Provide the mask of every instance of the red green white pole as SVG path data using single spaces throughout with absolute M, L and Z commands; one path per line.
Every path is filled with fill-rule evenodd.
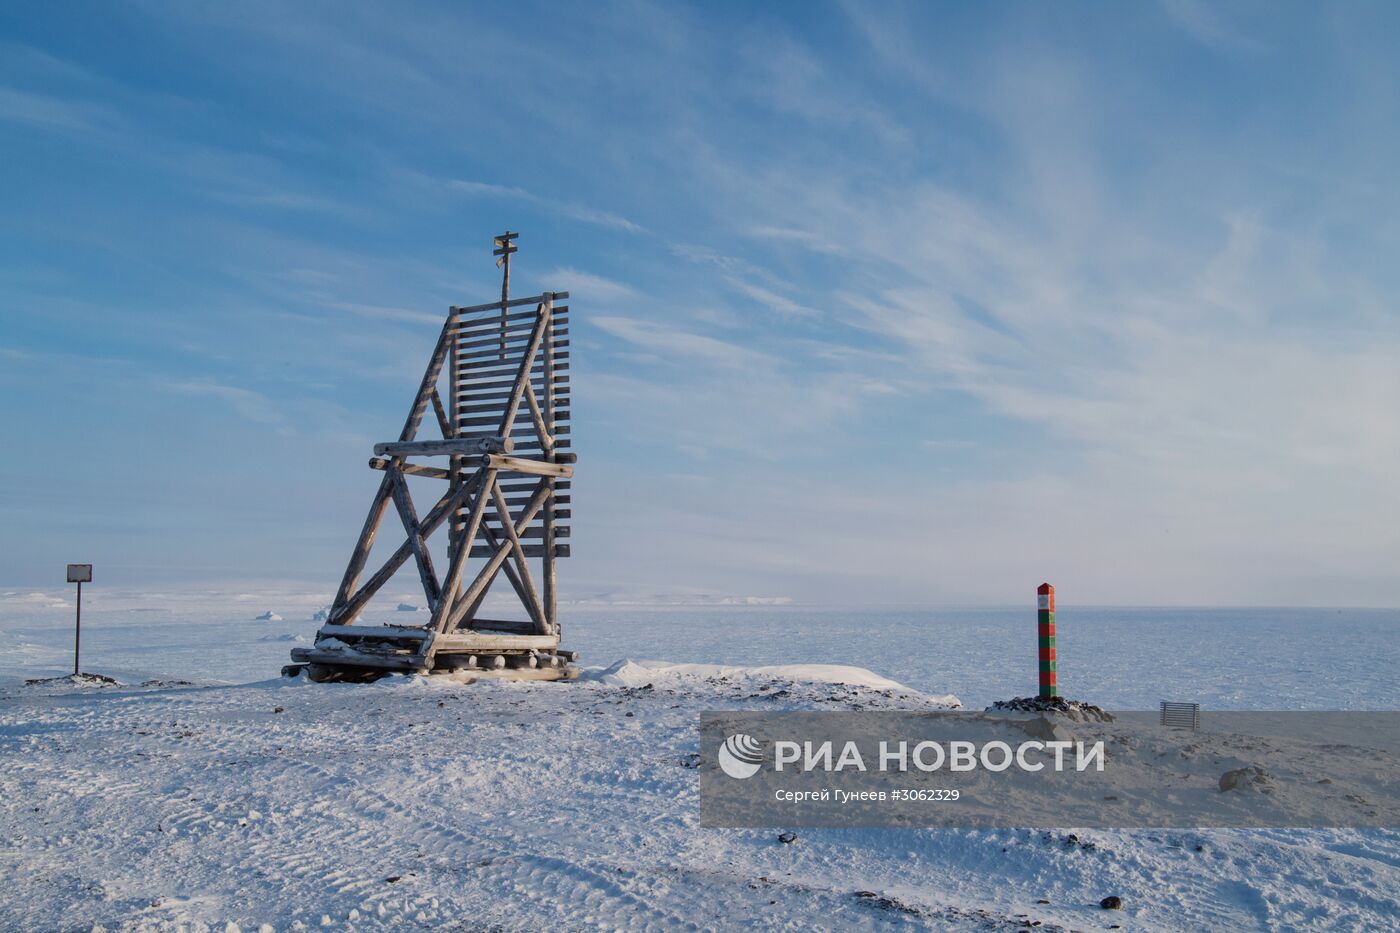
M 1038 602 L 1039 689 L 1039 697 L 1058 697 L 1056 662 L 1055 603 L 1055 591 L 1053 586 L 1044 582 L 1037 588 Z

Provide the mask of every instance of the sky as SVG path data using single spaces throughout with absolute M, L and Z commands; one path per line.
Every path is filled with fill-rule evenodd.
M 519 230 L 514 289 L 571 291 L 575 478 L 571 556 L 559 571 L 565 598 L 786 596 L 801 604 L 1021 604 L 1047 579 L 1067 604 L 1400 606 L 1400 312 L 1400 191 L 1400 9 L 1391 4 L 1203 3 L 304 3 L 244 2 L 9 4 L 0 9 L 0 418 L 7 449 L 0 471 L 0 586 L 60 585 L 65 562 L 94 562 L 97 585 L 338 579 L 380 477 L 364 465 L 374 443 L 395 438 L 447 308 L 498 295 L 491 235 Z

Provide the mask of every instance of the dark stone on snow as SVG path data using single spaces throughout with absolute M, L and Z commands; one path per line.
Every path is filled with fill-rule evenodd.
M 1100 908 L 1107 910 L 1122 910 L 1122 901 L 1120 897 L 1116 896 L 1107 896 L 1100 901 Z
M 1220 792 L 1224 792 L 1236 789 L 1247 790 L 1256 790 L 1262 793 L 1270 793 L 1272 789 L 1273 778 L 1265 771 L 1257 766 L 1251 766 L 1244 768 L 1228 771 L 1221 775 L 1218 783 Z

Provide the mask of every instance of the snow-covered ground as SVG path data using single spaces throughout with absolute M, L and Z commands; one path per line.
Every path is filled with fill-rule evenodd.
M 781 843 L 776 830 L 717 830 L 698 826 L 697 721 L 703 711 L 731 709 L 925 709 L 1028 692 L 1024 677 L 1008 667 L 1022 631 L 964 646 L 962 633 L 930 625 L 930 651 L 912 657 L 907 639 L 871 664 L 877 633 L 915 624 L 905 617 L 850 619 L 844 635 L 830 618 L 789 607 L 692 616 L 672 609 L 669 645 L 645 642 L 641 611 L 576 610 L 565 641 L 596 664 L 658 654 L 683 663 L 625 665 L 572 684 L 459 684 L 440 678 L 392 678 L 373 685 L 314 685 L 275 677 L 291 646 L 314 631 L 317 595 L 201 598 L 148 593 L 84 607 L 85 668 L 117 677 L 129 686 L 97 688 L 23 682 L 63 670 L 71 611 L 20 594 L 0 603 L 0 631 L 10 648 L 0 667 L 0 838 L 4 840 L 0 928 L 10 929 L 340 928 L 846 928 L 850 927 L 1104 929 L 1393 929 L 1400 925 L 1400 833 L 1387 831 L 797 830 L 795 842 Z M 1394 634 L 1331 668 L 1279 677 L 1289 647 L 1261 646 L 1253 669 L 1216 643 L 1193 653 L 1191 637 L 1163 665 L 1197 671 L 1201 695 L 1234 676 L 1235 707 L 1280 708 L 1274 697 L 1309 694 L 1315 707 L 1393 707 Z M 1341 642 L 1373 625 L 1393 633 L 1393 618 L 1343 616 Z M 1110 636 L 1079 655 L 1080 665 L 1122 663 Z M 1071 691 L 1103 705 L 1127 705 L 1108 674 L 1099 691 Z M 722 630 L 739 650 L 710 650 Z M 1097 906 L 1109 894 L 1123 898 L 1122 912 Z M 1153 693 L 1187 689 L 1165 677 Z M 1228 643 L 1241 626 L 1216 623 Z M 286 621 L 253 621 L 269 610 Z M 1324 695 L 1335 680 L 1346 696 Z

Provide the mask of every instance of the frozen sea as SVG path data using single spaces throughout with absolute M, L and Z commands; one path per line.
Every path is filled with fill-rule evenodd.
M 1162 699 L 1200 702 L 1205 709 L 1393 709 L 1400 697 L 1400 609 L 1154 608 L 1061 606 L 1056 616 L 1061 693 L 1116 709 L 1154 709 Z M 1035 608 L 818 608 L 794 605 L 771 607 L 561 607 L 565 646 L 581 651 L 583 665 L 606 665 L 626 657 L 741 665 L 832 663 L 867 668 L 924 693 L 957 695 L 969 708 L 1036 691 Z M 193 592 L 87 596 L 83 630 L 84 668 L 123 676 L 184 677 L 235 683 L 275 676 L 294 645 L 310 641 L 318 625 L 311 617 L 325 593 Z M 72 595 L 53 589 L 42 594 L 10 591 L 0 603 L 0 628 L 11 648 L 0 660 L 0 674 L 32 676 L 61 672 L 71 661 Z M 366 614 L 365 622 L 417 623 L 423 617 L 390 609 Z M 258 622 L 254 617 L 270 611 L 281 619 Z
M 1214 709 L 1392 709 L 1400 699 L 1400 610 L 1229 608 L 1061 608 L 1057 613 L 1058 674 L 1062 694 L 1116 709 L 1155 709 L 1162 699 L 1193 701 Z M 868 668 L 925 693 L 955 693 L 970 707 L 982 707 L 997 699 L 1036 692 L 1035 608 L 907 609 L 851 610 L 775 607 L 714 610 L 578 612 L 573 640 L 598 659 L 625 655 L 740 664 L 804 662 L 842 663 Z

